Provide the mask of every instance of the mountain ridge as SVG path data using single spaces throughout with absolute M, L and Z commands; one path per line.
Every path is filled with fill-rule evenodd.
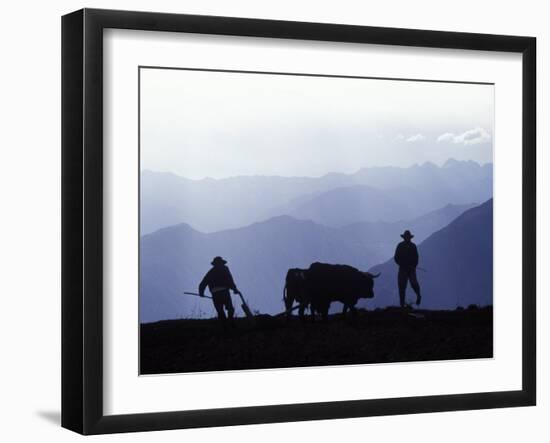
M 418 244 L 419 260 L 417 275 L 421 287 L 423 308 L 436 309 L 450 309 L 471 304 L 484 305 L 492 305 L 493 295 L 493 198 L 464 212 L 446 226 L 434 232 L 426 239 Z M 371 268 L 371 272 L 381 272 L 381 277 L 376 281 L 374 306 L 398 305 L 399 300 L 397 289 L 397 267 L 392 258 Z M 412 290 L 409 285 L 407 292 L 409 299 L 414 299 Z
M 340 228 L 327 227 L 310 221 L 296 220 L 289 216 L 278 216 L 249 226 L 210 233 L 200 233 L 187 224 L 181 224 L 143 236 L 140 241 L 140 322 L 192 315 L 192 311 L 212 312 L 211 304 L 192 298 L 184 298 L 181 293 L 185 290 L 195 291 L 200 280 L 209 268 L 212 257 L 220 255 L 227 259 L 238 286 L 249 300 L 252 309 L 272 314 L 283 310 L 282 294 L 286 272 L 291 267 L 307 268 L 312 262 L 345 263 L 366 271 L 375 264 L 383 262 L 391 255 L 403 229 L 411 228 L 418 233 L 418 240 L 429 234 L 418 225 L 418 232 L 412 220 L 401 225 L 381 226 L 377 231 L 369 224 Z M 436 220 L 429 229 L 436 229 L 463 212 L 464 207 L 445 206 L 439 213 L 429 215 Z M 418 223 L 425 227 L 426 221 L 422 218 Z
M 483 201 L 492 196 L 492 166 L 459 161 L 450 168 L 420 166 L 408 168 L 384 167 L 362 168 L 353 174 L 330 173 L 318 178 L 263 176 L 247 176 L 218 179 L 191 180 L 167 172 L 157 173 L 144 170 L 141 175 L 141 199 L 140 230 L 144 235 L 160 228 L 184 222 L 201 232 L 211 232 L 243 226 L 284 213 L 291 215 L 300 215 L 292 212 L 294 203 L 302 201 L 313 207 L 320 202 L 310 202 L 311 198 L 326 198 L 321 194 L 340 188 L 361 185 L 376 189 L 390 199 L 395 197 L 398 189 L 402 189 L 412 203 L 419 201 L 416 212 L 404 210 L 394 216 L 390 214 L 385 221 L 397 221 L 394 217 L 411 218 L 449 203 L 460 204 Z M 376 214 L 384 209 L 380 203 L 367 207 L 359 220 L 325 220 L 321 217 L 315 220 L 322 224 L 342 225 L 354 221 L 376 221 Z M 354 207 L 341 211 L 343 215 L 352 213 Z M 396 200 L 403 202 L 403 196 Z M 413 204 L 406 207 L 415 209 Z M 368 196 L 363 196 L 362 201 L 366 200 Z

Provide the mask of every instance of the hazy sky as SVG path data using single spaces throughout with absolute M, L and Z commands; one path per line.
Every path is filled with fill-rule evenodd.
M 241 175 L 317 176 L 330 172 L 352 173 L 363 167 L 392 165 L 403 166 L 431 161 L 439 165 L 449 158 L 471 159 L 483 164 L 492 161 L 494 104 L 494 86 L 480 85 L 381 80 L 173 70 L 141 69 L 141 168 L 157 171 L 168 171 L 190 178 L 219 178 Z

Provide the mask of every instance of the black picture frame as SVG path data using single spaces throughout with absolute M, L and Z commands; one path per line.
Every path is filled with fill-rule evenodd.
M 83 9 L 64 16 L 62 20 L 62 426 L 83 434 L 95 434 L 310 420 L 524 406 L 536 405 L 536 38 L 526 37 L 416 30 L 207 16 Z M 122 415 L 103 415 L 103 340 L 102 336 L 103 202 L 103 110 L 103 30 L 108 28 L 293 39 L 508 52 L 522 54 L 523 83 L 522 112 L 523 233 L 522 286 L 522 389 L 514 391 L 492 392 L 298 404 L 289 404 Z

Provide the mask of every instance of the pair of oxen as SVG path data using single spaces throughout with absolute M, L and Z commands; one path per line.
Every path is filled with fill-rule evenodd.
M 289 269 L 286 276 L 284 295 L 284 299 L 287 315 L 292 312 L 295 301 L 298 305 L 299 317 L 304 320 L 305 310 L 309 307 L 312 318 L 318 313 L 327 321 L 330 306 L 332 302 L 342 302 L 344 314 L 349 310 L 352 314 L 356 314 L 356 304 L 360 298 L 370 299 L 374 297 L 374 279 L 380 275 L 361 271 L 351 266 L 320 263 L 316 262 L 307 269 Z

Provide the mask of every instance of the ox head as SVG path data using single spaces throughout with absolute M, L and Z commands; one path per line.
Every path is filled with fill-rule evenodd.
M 361 272 L 364 276 L 364 283 L 362 286 L 362 294 L 359 296 L 362 298 L 372 298 L 374 297 L 374 293 L 373 289 L 374 285 L 374 279 L 379 277 L 382 273 L 373 274 L 369 272 Z

